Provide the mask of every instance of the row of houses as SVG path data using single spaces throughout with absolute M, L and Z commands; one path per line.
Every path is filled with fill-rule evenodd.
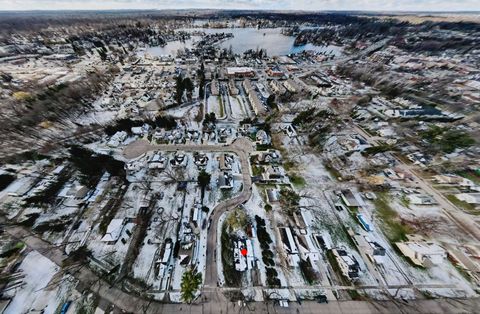
M 259 98 L 256 92 L 249 79 L 245 79 L 243 82 L 243 87 L 246 93 L 254 111 L 257 116 L 259 116 L 263 115 L 267 112 L 263 103 Z

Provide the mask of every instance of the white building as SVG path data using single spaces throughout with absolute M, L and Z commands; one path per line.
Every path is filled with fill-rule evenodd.
M 107 228 L 106 234 L 102 237 L 101 241 L 103 242 L 107 242 L 109 244 L 115 244 L 120 237 L 121 234 L 125 225 L 125 219 L 112 219 L 110 223 Z
M 423 194 L 408 194 L 407 197 L 411 204 L 418 205 L 432 205 L 437 204 L 436 200 L 433 197 L 429 195 Z
M 418 241 L 398 242 L 397 241 L 396 245 L 403 254 L 411 260 L 414 264 L 425 267 L 441 264 L 447 256 L 446 251 L 441 247 L 435 243 L 422 240 Z
M 480 193 L 459 193 L 461 194 L 456 194 L 455 197 L 460 200 L 470 204 L 480 204 Z
M 289 227 L 285 227 L 283 228 L 279 228 L 280 233 L 284 250 L 287 254 L 287 260 L 288 264 L 292 267 L 296 267 L 300 261 L 300 259 L 299 252 L 292 233 L 291 229 Z
M 255 73 L 253 69 L 249 67 L 227 67 L 226 71 L 228 76 L 232 78 L 235 77 L 254 77 L 255 75 Z

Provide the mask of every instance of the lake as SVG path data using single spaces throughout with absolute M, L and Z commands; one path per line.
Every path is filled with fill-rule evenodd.
M 294 47 L 294 42 L 295 38 L 291 36 L 286 36 L 281 34 L 281 28 L 270 28 L 266 29 L 248 28 L 221 28 L 217 29 L 207 28 L 188 28 L 180 30 L 189 32 L 198 31 L 202 31 L 206 33 L 231 33 L 235 36 L 219 43 L 219 47 L 228 49 L 231 47 L 233 52 L 240 54 L 250 49 L 266 49 L 267 55 L 272 56 L 286 55 L 294 53 L 298 53 L 307 50 L 311 50 L 317 52 L 333 53 L 336 57 L 341 54 L 341 47 L 332 45 L 326 46 L 318 46 L 310 44 Z M 192 48 L 195 42 L 200 39 L 198 36 L 192 36 L 192 38 L 184 42 L 178 41 L 174 41 L 168 42 L 166 46 L 162 47 L 151 47 L 147 48 L 146 52 L 154 56 L 175 55 L 179 49 Z

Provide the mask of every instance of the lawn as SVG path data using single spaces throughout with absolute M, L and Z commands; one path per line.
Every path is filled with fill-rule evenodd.
M 263 171 L 264 170 L 262 166 L 260 166 L 252 165 L 252 175 L 254 176 L 258 176 L 262 175 Z
M 223 100 L 221 96 L 217 96 L 219 106 L 220 114 L 220 118 L 223 118 L 225 114 L 224 109 L 224 105 Z
M 293 175 L 288 175 L 289 178 L 291 183 L 295 186 L 298 187 L 304 187 L 306 183 L 305 179 L 302 177 L 295 174 L 291 174 Z
M 325 165 L 325 168 L 334 179 L 342 181 L 342 177 L 341 173 L 334 168 L 329 165 Z
M 377 217 L 381 220 L 383 228 L 383 232 L 391 243 L 393 243 L 406 240 L 406 235 L 412 232 L 407 225 L 402 224 L 399 219 L 398 213 L 390 206 L 390 198 L 388 193 L 378 193 L 377 198 L 373 201 L 376 209 L 376 213 Z
M 472 181 L 477 184 L 480 184 L 480 174 L 474 171 L 468 170 L 464 170 L 462 171 L 457 171 L 457 174 Z
M 451 194 L 446 196 L 447 199 L 456 206 L 471 214 L 478 215 L 480 214 L 480 210 L 477 210 L 473 204 L 470 204 L 464 201 L 462 201 L 455 197 L 455 195 Z

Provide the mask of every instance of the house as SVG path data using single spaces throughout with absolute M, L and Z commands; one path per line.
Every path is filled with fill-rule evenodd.
M 307 225 L 305 221 L 301 211 L 299 210 L 298 210 L 293 213 L 293 219 L 297 228 L 297 229 L 300 233 L 304 235 L 307 234 Z
M 269 83 L 269 85 L 273 92 L 277 95 L 282 95 L 286 93 L 286 90 L 284 86 L 277 81 L 275 80 L 271 80 Z
M 480 203 L 480 193 L 459 193 L 461 194 L 456 194 L 455 197 L 461 201 L 463 201 L 469 204 L 479 205 Z
M 411 236 L 407 236 L 409 239 L 409 241 L 403 242 L 399 242 L 395 243 L 398 249 L 415 264 L 424 267 L 429 267 L 433 265 L 437 265 L 442 263 L 447 256 L 446 252 L 443 248 L 436 244 L 425 240 L 420 237 Z
M 198 223 L 201 217 L 201 206 L 197 204 L 193 207 L 193 213 L 191 219 L 191 220 L 194 225 L 194 226 L 198 227 Z
M 296 238 L 298 246 L 299 251 L 301 255 L 304 260 L 308 260 L 313 263 L 319 261 L 320 259 L 320 253 L 319 251 L 314 244 L 310 236 L 306 235 L 298 235 L 294 238 Z
M 360 267 L 358 262 L 352 254 L 348 254 L 345 249 L 331 249 L 332 252 L 343 275 L 344 276 L 349 279 L 357 279 L 359 276 Z
M 309 77 L 314 81 L 315 81 L 317 87 L 325 87 L 327 88 L 332 87 L 332 82 L 327 78 L 323 76 L 320 77 L 316 75 L 313 75 Z
M 267 190 L 266 188 L 267 200 L 269 204 L 279 203 L 280 197 L 279 190 L 277 189 L 268 188 Z
M 126 171 L 128 175 L 129 175 L 133 174 L 137 172 L 141 169 L 143 168 L 143 162 L 141 161 L 142 157 L 126 162 L 124 168 Z
M 287 79 L 283 84 L 286 89 L 287 90 L 291 93 L 296 93 L 300 91 L 302 89 L 291 79 Z
M 224 173 L 220 173 L 217 183 L 218 183 L 218 187 L 221 189 L 232 189 L 233 187 L 233 177 L 231 173 L 229 172 L 222 172 Z
M 384 262 L 384 257 L 386 254 L 386 249 L 382 246 L 376 241 L 372 240 L 367 236 L 362 237 L 360 236 L 356 236 L 355 238 L 358 243 L 360 248 L 365 251 L 367 255 L 371 260 L 377 264 L 383 264 Z
M 194 129 L 189 129 L 191 130 L 187 130 L 187 132 L 186 136 L 189 140 L 196 141 L 200 138 L 201 135 L 199 131 Z
M 122 218 L 124 219 L 112 219 L 110 223 L 107 228 L 107 230 L 105 234 L 100 241 L 105 242 L 108 244 L 115 244 L 120 237 L 126 223 L 126 219 Z
M 271 143 L 271 139 L 267 132 L 263 130 L 258 130 L 258 131 L 256 135 L 256 144 L 259 145 L 270 145 Z
M 300 261 L 299 252 L 296 244 L 291 230 L 290 227 L 280 227 L 279 230 L 283 248 L 287 254 L 287 260 L 288 264 L 292 267 L 296 267 Z
M 381 246 L 378 242 L 374 241 L 370 241 L 368 238 L 366 239 L 371 248 L 371 255 L 376 256 L 385 256 L 386 252 L 385 248 Z
M 158 273 L 158 278 L 162 279 L 162 283 L 163 285 L 164 278 L 168 270 L 169 263 L 173 248 L 172 245 L 172 240 L 168 238 L 165 242 L 161 251 L 160 257 L 157 259 L 155 263 L 159 270 Z
M 270 149 L 269 150 L 260 152 L 257 154 L 253 156 L 255 157 L 251 160 L 255 163 L 266 164 L 276 163 L 280 162 L 280 154 L 278 150 Z
M 63 199 L 67 201 L 69 205 L 70 204 L 73 205 L 77 205 L 84 201 L 89 191 L 89 190 L 86 186 L 78 184 L 77 182 L 66 184 L 60 192 L 59 191 L 58 197 Z
M 280 56 L 277 58 L 279 63 L 281 64 L 285 64 L 290 65 L 296 64 L 296 62 L 294 60 L 287 56 Z
M 227 171 L 232 170 L 232 165 L 234 160 L 232 155 L 224 153 L 220 155 L 219 160 L 219 169 L 222 171 Z
M 150 125 L 146 124 L 142 125 L 144 126 L 134 127 L 132 127 L 131 130 L 132 134 L 140 136 L 144 136 L 145 134 L 149 132 L 150 128 Z
M 452 175 L 436 175 L 432 177 L 434 181 L 439 184 L 455 185 L 463 187 L 471 187 L 476 186 L 474 182 L 466 178 L 460 177 L 462 176 Z
M 172 160 L 170 160 L 170 164 L 175 168 L 184 167 L 186 167 L 188 163 L 188 159 L 184 153 L 178 152 L 174 155 L 174 156 Z
M 255 84 L 257 89 L 259 92 L 261 96 L 262 100 L 266 101 L 269 98 L 270 94 L 267 90 L 265 86 L 261 83 L 259 82 Z
M 349 189 L 347 189 L 341 191 L 340 196 L 343 201 L 347 207 L 351 207 L 354 208 L 364 206 L 365 204 L 361 197 L 354 193 Z
M 156 152 L 153 156 L 148 162 L 148 168 L 154 170 L 152 169 L 163 170 L 166 168 L 167 161 L 166 157 L 162 156 L 160 152 Z
M 383 171 L 386 177 L 387 177 L 392 180 L 397 180 L 404 179 L 404 174 L 402 173 L 397 173 L 395 170 L 388 168 Z
M 282 129 L 285 134 L 290 138 L 298 136 L 297 135 L 297 131 L 296 133 L 295 129 L 292 124 L 288 124 L 284 126 L 283 125 Z
M 14 181 L 0 193 L 0 196 L 2 193 L 4 197 L 9 196 L 13 197 L 17 197 L 25 195 L 34 186 L 36 182 L 36 177 L 32 176 L 25 176 L 23 177 L 18 179 Z M 0 201 L 1 201 L 3 197 L 0 197 Z
M 107 144 L 109 147 L 113 147 L 114 148 L 119 146 L 127 137 L 127 132 L 123 131 L 118 131 L 120 132 L 116 132 L 110 139 Z
M 411 194 L 406 196 L 410 203 L 410 204 L 417 205 L 433 205 L 437 204 L 437 202 L 432 196 L 425 194 Z
M 242 272 L 253 267 L 253 249 L 251 243 L 248 239 L 240 239 L 234 242 L 234 259 L 235 269 L 240 272 Z
M 262 180 L 265 182 L 281 182 L 285 176 L 285 173 L 282 167 L 277 166 L 273 165 L 269 165 L 265 167 L 264 166 L 264 171 L 262 174 Z
M 195 152 L 193 158 L 194 156 L 194 164 L 198 167 L 206 167 L 207 164 L 209 159 L 207 155 L 205 153 L 201 153 Z
M 219 128 L 218 131 L 218 141 L 221 143 L 226 143 L 229 134 L 227 128 Z

